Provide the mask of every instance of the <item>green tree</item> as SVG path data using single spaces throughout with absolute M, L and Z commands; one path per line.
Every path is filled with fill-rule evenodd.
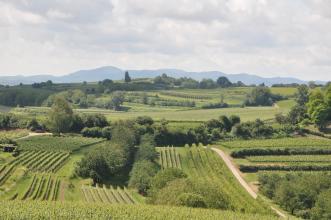
M 151 135 L 145 134 L 147 135 L 142 136 L 140 145 L 139 146 L 135 157 L 135 161 L 138 161 L 145 160 L 153 162 L 158 156 L 158 154 L 156 150 L 155 149 L 155 144 L 153 136 Z
M 86 178 L 92 178 L 94 183 L 100 183 L 107 179 L 107 178 L 112 177 L 116 175 L 121 172 L 126 165 L 128 160 L 128 157 L 125 149 L 120 145 L 109 142 L 107 142 L 102 145 L 100 145 L 87 153 L 77 165 L 75 171 L 79 176 Z
M 323 192 L 318 196 L 315 206 L 312 210 L 312 219 L 315 220 L 327 220 L 331 219 L 331 189 L 328 190 Z
M 271 106 L 274 102 L 272 94 L 269 88 L 260 86 L 253 89 L 249 95 L 248 93 L 245 103 L 248 106 Z
M 159 168 L 156 164 L 150 161 L 145 160 L 141 160 L 143 161 L 135 162 L 131 172 L 130 173 L 129 187 L 136 188 L 140 194 L 146 194 L 148 189 L 150 188 L 151 181 L 152 179 L 156 174 Z
M 130 78 L 129 73 L 127 70 L 125 73 L 125 82 L 127 83 L 131 82 L 131 76 Z
M 60 97 L 56 97 L 51 109 L 49 113 L 49 122 L 51 131 L 58 134 L 61 133 L 69 132 L 71 128 L 73 121 L 73 113 L 72 109 L 68 103 L 65 99 Z
M 319 90 L 312 92 L 309 97 L 309 101 L 307 104 L 308 109 L 308 113 L 313 123 L 320 129 L 324 129 L 330 119 L 331 113 L 330 109 L 331 109 L 328 105 L 329 100 L 328 102 L 329 93 L 327 91 L 325 95 L 327 97 L 325 98 L 323 93 Z
M 119 91 L 117 91 L 112 94 L 111 103 L 112 108 L 116 111 L 119 110 L 124 101 L 124 93 Z
M 309 87 L 306 85 L 300 85 L 297 90 L 296 97 L 296 101 L 298 105 L 302 105 L 301 106 L 306 104 L 309 100 Z
M 218 78 L 216 83 L 222 88 L 224 88 L 231 87 L 232 85 L 231 81 L 226 77 L 222 77 L 224 76 Z

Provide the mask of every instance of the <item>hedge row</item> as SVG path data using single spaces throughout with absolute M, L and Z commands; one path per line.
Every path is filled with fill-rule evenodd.
M 265 171 L 331 171 L 331 165 L 240 165 L 240 171 L 245 172 L 254 173 L 252 172 Z
M 308 149 L 296 149 L 292 148 L 276 149 L 260 149 L 254 148 L 252 149 L 245 149 L 234 151 L 231 154 L 232 157 L 237 158 L 243 158 L 249 156 L 258 156 L 277 155 L 281 156 L 286 155 L 331 155 L 331 149 L 318 149 L 314 148 Z

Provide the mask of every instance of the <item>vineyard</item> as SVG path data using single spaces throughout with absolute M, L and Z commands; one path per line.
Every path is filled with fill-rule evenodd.
M 21 150 L 26 151 L 26 150 L 31 151 L 43 150 L 44 151 L 64 151 L 71 152 L 79 150 L 84 147 L 85 147 L 104 141 L 101 139 L 91 138 L 87 138 L 79 136 L 75 137 L 76 136 L 70 137 L 72 136 L 65 137 L 43 136 L 36 136 L 34 137 L 30 137 L 30 138 L 17 141 L 19 146 Z
M 60 168 L 61 168 L 66 161 L 69 157 L 69 153 L 65 152 L 58 152 L 54 153 L 46 151 L 27 151 L 22 153 L 17 157 L 6 164 L 0 167 L 0 186 L 4 184 L 10 177 L 14 172 L 17 167 L 26 167 L 29 171 L 36 172 L 43 172 L 54 173 Z
M 177 152 L 176 148 L 172 147 L 162 147 L 164 148 L 159 148 L 160 160 L 159 162 L 161 166 L 163 169 L 168 168 L 177 168 L 181 169 L 181 161 L 180 156 Z
M 59 190 L 61 182 L 60 179 L 54 176 L 50 175 L 39 175 L 35 174 L 33 177 L 31 182 L 28 188 L 24 193 L 24 194 L 20 195 L 16 192 L 12 198 L 13 201 L 15 199 L 20 200 L 30 200 L 51 201 L 56 201 L 58 197 Z
M 209 209 L 197 209 L 181 207 L 156 206 L 146 205 L 113 205 L 99 204 L 60 202 L 62 203 L 50 203 L 34 201 L 25 202 L 19 201 L 10 201 L 8 202 L 0 202 L 0 219 L 69 219 L 73 220 L 90 219 L 124 219 L 128 220 L 145 219 L 153 219 L 157 220 L 168 219 L 180 219 L 195 220 L 206 219 L 215 220 L 219 219 L 236 220 L 240 219 L 243 220 L 276 220 L 276 217 L 256 214 L 245 214 L 238 212 L 213 210 Z
M 275 139 L 255 140 L 251 140 L 222 142 L 221 145 L 227 148 L 232 149 L 236 149 L 243 148 L 247 149 L 252 148 L 313 148 L 330 148 L 331 150 L 331 140 L 314 137 L 300 137 L 296 138 L 289 138 Z
M 198 181 L 202 181 L 206 184 L 210 184 L 214 186 L 218 186 L 224 196 L 229 199 L 230 206 L 234 210 L 241 210 L 242 212 L 255 213 L 270 213 L 269 208 L 265 206 L 263 201 L 253 199 L 239 184 L 231 172 L 217 154 L 211 150 L 200 147 L 192 147 L 190 148 L 176 148 L 180 154 L 181 158 L 181 162 L 183 171 L 189 175 L 193 180 Z
M 167 96 L 179 97 L 178 98 L 190 99 L 205 100 L 212 99 L 213 97 L 205 95 L 194 95 L 187 93 L 172 92 L 168 92 L 164 91 L 159 93 L 162 95 Z
M 242 172 L 274 171 L 331 171 L 331 140 L 329 139 L 317 137 L 300 137 L 296 138 L 291 138 L 273 139 L 259 140 L 235 141 L 222 143 L 222 146 L 230 150 L 230 155 L 234 158 Z
M 129 191 L 125 186 L 122 190 L 122 188 L 118 187 L 116 189 L 111 186 L 108 188 L 104 185 L 103 187 L 99 187 L 85 186 L 82 187 L 82 192 L 84 195 L 85 201 L 89 203 L 96 203 L 117 204 L 135 204 L 137 203 L 135 199 L 134 199 Z

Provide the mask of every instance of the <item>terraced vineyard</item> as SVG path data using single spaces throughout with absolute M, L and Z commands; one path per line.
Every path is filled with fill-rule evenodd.
M 160 164 L 163 169 L 168 168 L 177 168 L 181 169 L 181 162 L 180 155 L 177 153 L 176 148 L 172 147 L 162 147 L 164 148 L 159 148 L 160 158 Z
M 100 186 L 95 187 L 89 186 L 83 186 L 82 188 L 82 192 L 84 195 L 85 201 L 91 203 L 98 203 L 117 204 L 135 204 L 137 203 L 130 193 L 127 188 L 123 188 L 117 187 L 116 189 L 111 186 L 110 188 L 106 188 L 105 184 L 103 187 L 98 187 Z
M 199 147 L 193 147 L 189 148 L 175 148 L 180 153 L 181 157 L 182 165 L 182 169 L 191 177 L 196 180 L 200 180 L 207 184 L 211 184 L 214 186 L 216 185 L 229 200 L 230 206 L 234 210 L 239 210 L 243 212 L 264 213 L 270 213 L 268 207 L 259 198 L 256 200 L 251 197 L 240 185 L 235 178 L 231 172 L 217 154 L 210 149 Z
M 58 197 L 59 190 L 61 182 L 60 179 L 52 175 L 34 175 L 30 184 L 28 188 L 23 195 L 18 195 L 18 192 L 14 195 L 13 199 L 27 200 L 31 200 L 52 201 L 56 201 Z

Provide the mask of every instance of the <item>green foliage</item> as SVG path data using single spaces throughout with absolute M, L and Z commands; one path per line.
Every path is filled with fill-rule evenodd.
M 109 142 L 107 142 L 86 153 L 88 154 L 76 165 L 76 174 L 82 177 L 88 178 L 92 178 L 95 183 L 100 183 L 111 176 L 115 176 L 117 174 L 122 170 L 127 163 L 128 159 L 128 155 L 123 146 Z
M 109 123 L 104 115 L 100 114 L 84 114 L 81 116 L 84 127 L 99 127 L 103 128 L 104 127 L 109 126 Z
M 187 175 L 181 170 L 177 168 L 168 168 L 160 171 L 156 174 L 152 180 L 151 184 L 151 188 L 150 192 L 151 194 L 156 191 L 163 188 L 170 182 L 174 180 L 183 178 L 187 178 Z
M 297 89 L 296 97 L 296 101 L 299 106 L 304 106 L 309 100 L 309 87 L 306 85 L 300 85 Z
M 320 129 L 324 129 L 329 121 L 331 120 L 331 91 L 330 86 L 329 86 L 324 95 L 320 90 L 316 90 L 312 92 L 309 96 L 309 101 L 307 104 L 308 109 L 308 113 L 313 123 Z
M 120 110 L 120 108 L 124 101 L 124 93 L 119 91 L 117 91 L 112 94 L 112 97 L 110 101 L 107 105 L 106 108 L 108 107 L 109 108 L 113 108 L 115 110 Z
M 8 129 L 17 128 L 21 127 L 24 122 L 23 123 L 19 121 L 19 119 L 15 116 L 17 115 L 11 114 L 1 114 L 0 112 L 0 129 Z M 26 125 L 22 127 L 24 127 L 27 125 L 25 124 Z
M 226 88 L 232 86 L 232 83 L 227 79 L 229 78 L 223 77 L 219 77 L 217 80 L 217 84 L 222 88 Z
M 87 108 L 89 105 L 88 97 L 83 91 L 78 89 L 73 89 L 75 90 L 70 90 L 57 93 L 50 96 L 44 101 L 43 105 L 46 106 L 51 107 L 54 103 L 58 96 L 63 98 L 72 105 L 81 108 Z
M 276 174 L 264 174 L 259 177 L 261 185 L 261 192 L 278 203 L 282 207 L 293 214 L 306 219 L 310 218 L 317 219 L 330 219 L 326 217 L 330 215 L 330 199 L 331 179 L 329 173 L 293 173 L 291 174 L 282 175 Z
M 239 124 L 237 124 L 233 127 L 231 132 L 233 136 L 246 139 L 251 138 L 267 138 L 272 136 L 274 132 L 274 130 L 271 126 L 267 125 L 262 121 L 258 119 L 254 122 L 247 122 Z
M 152 135 L 149 135 L 147 134 L 141 137 L 140 145 L 138 147 L 138 149 L 135 156 L 135 161 L 147 160 L 148 161 L 155 161 L 155 160 L 158 156 L 158 155 L 155 149 L 155 143 Z
M 203 197 L 199 195 L 192 193 L 183 193 L 178 196 L 179 204 L 179 205 L 184 206 L 196 208 L 205 208 L 206 206 L 206 204 Z
M 281 95 L 276 95 L 271 93 L 271 91 L 268 87 L 260 86 L 259 87 L 255 87 L 251 92 L 251 93 L 247 95 L 247 98 L 244 104 L 248 106 L 270 106 L 277 101 L 284 99 Z
M 84 137 L 96 137 L 98 138 L 103 137 L 102 128 L 98 127 L 94 127 L 88 128 L 90 127 L 84 127 L 86 128 L 82 129 L 81 133 L 83 136 Z
M 51 130 L 55 133 L 64 133 L 70 131 L 73 121 L 73 112 L 67 101 L 63 98 L 57 97 L 55 100 L 50 112 L 49 113 L 49 126 Z
M 312 219 L 317 220 L 326 220 L 331 219 L 331 189 L 328 190 L 323 192 L 319 194 L 317 200 L 315 204 L 315 206 L 312 210 Z
M 156 164 L 150 161 L 145 160 L 141 160 L 134 163 L 132 170 L 130 173 L 129 187 L 136 188 L 140 194 L 146 194 L 148 189 L 150 188 L 152 178 L 155 176 L 159 168 Z
M 129 72 L 127 71 L 126 70 L 125 75 L 124 81 L 127 83 L 131 82 L 131 77 L 129 76 Z
M 53 92 L 47 89 L 43 89 L 27 87 L 11 87 L 7 88 L 1 88 L 0 91 L 0 105 L 11 106 L 15 107 L 18 106 L 40 106 L 45 99 L 47 99 L 48 96 L 53 93 Z

